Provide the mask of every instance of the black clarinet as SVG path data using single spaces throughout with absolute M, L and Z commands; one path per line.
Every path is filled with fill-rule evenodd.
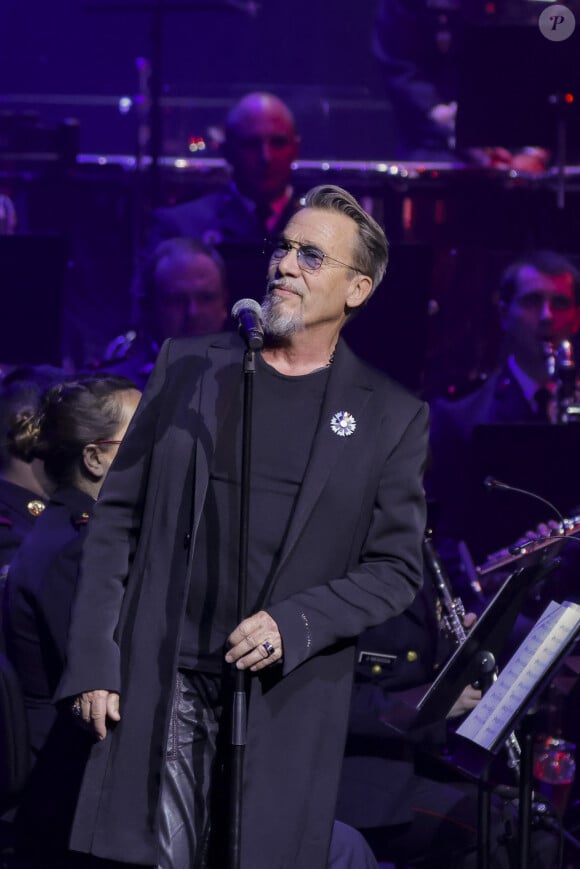
M 424 557 L 430 571 L 441 608 L 441 619 L 444 631 L 457 649 L 465 641 L 467 634 L 463 624 L 465 613 L 464 605 L 459 597 L 453 597 L 451 590 L 451 583 L 431 538 L 431 532 L 427 531 L 423 541 L 423 547 Z
M 435 588 L 441 606 L 443 630 L 457 648 L 465 641 L 467 634 L 463 621 L 465 609 L 460 597 L 453 597 L 451 590 L 451 582 L 431 538 L 431 532 L 427 531 L 423 541 L 424 558 L 432 576 Z M 505 743 L 508 767 L 514 771 L 515 776 L 519 779 L 520 768 L 521 750 L 516 734 L 512 730 L 506 739 Z M 498 677 L 496 672 L 492 677 L 492 682 Z

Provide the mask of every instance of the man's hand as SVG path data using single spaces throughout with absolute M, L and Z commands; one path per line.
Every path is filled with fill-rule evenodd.
M 120 721 L 119 704 L 119 693 L 104 690 L 94 690 L 89 692 L 85 692 L 74 699 L 72 707 L 73 714 L 100 740 L 106 739 L 107 731 L 107 718 L 116 722 Z
M 477 614 L 472 612 L 464 614 L 462 621 L 463 627 L 468 631 L 471 629 L 477 620 Z
M 428 116 L 440 127 L 448 133 L 454 132 L 457 110 L 457 102 L 451 102 L 447 104 L 438 104 L 431 109 Z
M 481 690 L 473 688 L 473 686 L 469 685 L 463 689 L 461 694 L 447 715 L 446 718 L 453 718 L 458 717 L 475 708 L 481 699 L 482 695 Z
M 275 621 L 266 611 L 260 611 L 241 622 L 228 637 L 228 642 L 231 647 L 225 657 L 226 662 L 233 663 L 239 670 L 248 669 L 255 672 L 280 661 L 283 656 L 282 639 Z

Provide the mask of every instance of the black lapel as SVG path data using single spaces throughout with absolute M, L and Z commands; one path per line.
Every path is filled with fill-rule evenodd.
M 195 470 L 194 493 L 194 523 L 192 531 L 195 538 L 208 486 L 210 469 L 218 434 L 227 416 L 228 408 L 238 392 L 242 380 L 243 344 L 235 336 L 229 341 L 219 340 L 209 346 L 207 352 L 208 370 L 202 379 L 197 397 L 194 398 L 203 427 L 195 441 Z
M 297 543 L 304 528 L 330 475 L 343 454 L 346 438 L 335 434 L 331 427 L 331 420 L 335 414 L 346 411 L 351 414 L 356 422 L 356 429 L 350 437 L 360 439 L 362 450 L 366 442 L 364 431 L 364 412 L 373 391 L 364 375 L 364 371 L 345 343 L 341 340 L 338 344 L 323 404 L 318 428 L 316 433 L 310 458 L 288 530 L 275 576 L 265 593 L 268 594 L 275 579 Z

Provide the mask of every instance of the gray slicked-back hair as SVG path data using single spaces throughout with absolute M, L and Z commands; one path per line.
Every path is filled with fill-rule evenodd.
M 308 191 L 303 200 L 305 207 L 339 212 L 354 220 L 358 228 L 358 240 L 355 246 L 353 265 L 363 273 L 371 278 L 373 283 L 372 293 L 381 281 L 385 273 L 388 261 L 388 242 L 382 229 L 376 221 L 365 211 L 354 197 L 347 191 L 337 185 L 320 185 Z

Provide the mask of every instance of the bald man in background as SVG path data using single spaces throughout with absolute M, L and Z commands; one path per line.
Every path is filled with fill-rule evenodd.
M 298 206 L 291 182 L 291 168 L 298 155 L 300 139 L 296 132 L 294 117 L 286 104 L 271 93 L 256 92 L 245 95 L 230 111 L 226 119 L 224 153 L 231 168 L 231 181 L 225 189 L 176 206 L 158 209 L 153 216 L 151 236 L 151 247 L 164 239 L 180 236 L 197 238 L 210 245 L 235 242 L 260 244 L 266 236 L 277 235 L 278 228 L 283 228 Z

